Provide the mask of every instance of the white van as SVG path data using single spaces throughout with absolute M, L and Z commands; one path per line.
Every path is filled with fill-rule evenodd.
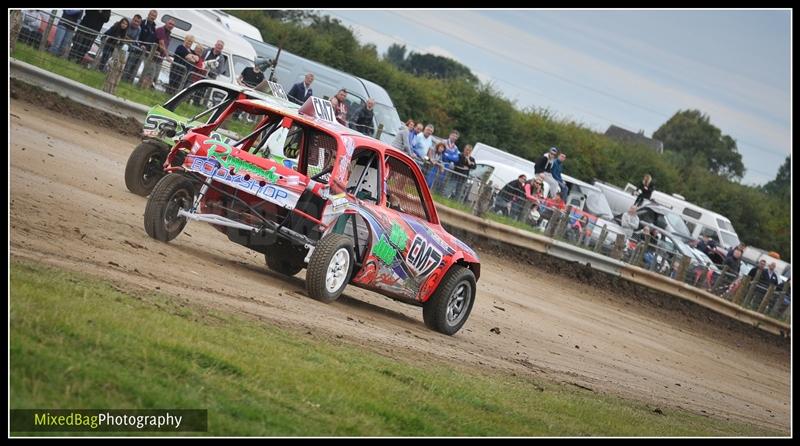
M 175 20 L 175 26 L 172 31 L 168 49 L 171 56 L 177 47 L 182 44 L 185 36 L 190 33 L 195 37 L 195 41 L 201 44 L 206 48 L 213 47 L 217 40 L 222 40 L 224 44 L 223 54 L 224 58 L 224 69 L 217 78 L 218 81 L 236 84 L 236 79 L 243 69 L 254 64 L 256 53 L 250 45 L 239 35 L 228 30 L 211 15 L 201 10 L 189 10 L 157 9 L 158 13 L 155 26 L 161 27 L 171 18 Z M 111 20 L 104 25 L 103 32 L 123 17 L 130 19 L 135 14 L 141 15 L 144 22 L 150 9 L 117 9 L 112 11 Z M 166 61 L 159 74 L 159 83 L 163 84 L 168 83 L 169 69 Z
M 694 239 L 699 239 L 702 235 L 707 235 L 726 250 L 739 245 L 740 240 L 729 219 L 722 215 L 689 202 L 683 196 L 676 194 L 671 195 L 658 191 L 653 191 L 651 201 L 670 209 L 683 219 Z M 628 182 L 624 191 L 634 194 L 638 187 Z
M 211 17 L 228 30 L 238 35 L 245 36 L 256 40 L 263 41 L 260 31 L 254 26 L 247 22 L 227 13 L 222 10 L 217 9 L 205 10 L 198 10 L 198 11 Z

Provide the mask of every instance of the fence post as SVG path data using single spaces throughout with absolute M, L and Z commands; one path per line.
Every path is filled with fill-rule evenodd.
M 522 204 L 521 216 L 523 223 L 524 223 L 528 224 L 529 220 L 530 213 L 534 203 L 531 201 L 526 199 L 523 205 Z
M 22 14 L 22 10 L 18 9 L 11 9 L 9 14 L 10 24 L 10 32 L 9 39 L 10 51 L 13 52 L 15 48 L 15 46 L 22 24 L 23 19 Z
M 729 270 L 729 266 L 725 264 L 722 270 L 717 279 L 713 285 L 712 292 L 718 290 L 721 285 L 724 278 L 727 274 Z
M 142 74 L 139 80 L 139 88 L 146 89 L 150 87 L 154 79 L 153 76 L 154 76 L 153 71 L 154 58 L 157 51 L 157 44 L 152 44 L 150 50 L 144 63 Z
M 113 95 L 122 76 L 126 57 L 125 52 L 119 44 L 113 49 L 108 66 L 108 73 L 104 81 L 102 90 Z
M 474 209 L 475 215 L 483 218 L 486 212 L 491 205 L 491 200 L 492 188 L 490 182 L 482 182 L 479 191 L 478 198 L 475 204 Z
M 733 302 L 737 304 L 741 305 L 746 293 L 746 291 L 750 286 L 750 276 L 744 276 L 741 280 L 740 284 L 736 291 L 735 295 L 733 298 Z
M 552 210 L 547 225 L 545 229 L 545 236 L 552 237 L 559 219 L 561 215 L 554 210 Z
M 571 212 L 571 205 L 561 214 L 561 216 L 555 230 L 554 237 L 555 238 L 563 239 L 567 228 L 569 223 Z
M 44 52 L 49 35 L 57 13 L 57 10 L 52 10 L 49 18 L 48 23 L 39 43 L 39 50 Z
M 625 234 L 617 234 L 613 250 L 612 249 L 611 257 L 619 261 L 622 257 L 626 240 Z
M 383 123 L 379 123 L 375 136 L 374 135 L 375 139 L 380 139 L 380 137 L 383 131 L 384 125 Z
M 757 270 L 753 278 L 742 305 L 746 307 L 752 303 L 753 296 L 755 292 L 756 287 L 759 282 L 762 272 L 761 270 Z
M 768 289 L 759 306 L 756 312 L 763 313 L 766 308 L 769 301 L 772 300 L 775 289 L 776 288 L 775 284 L 771 284 Z
M 607 234 L 607 229 L 606 225 L 603 225 L 599 238 L 596 243 L 594 247 L 593 252 L 598 253 L 602 247 L 605 241 Z
M 689 266 L 690 260 L 688 256 L 683 256 L 680 262 L 676 275 L 675 279 L 681 282 L 684 282 L 686 273 Z

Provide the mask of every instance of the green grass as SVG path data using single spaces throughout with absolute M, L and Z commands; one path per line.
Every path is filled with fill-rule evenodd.
M 546 436 L 587 435 L 632 436 L 781 435 L 774 431 L 665 409 L 662 416 L 641 404 L 560 385 L 497 373 L 469 370 L 438 362 L 401 362 L 356 347 L 285 330 L 220 311 L 209 311 L 161 294 L 133 296 L 99 280 L 72 273 L 11 260 L 10 370 L 11 408 L 208 408 L 209 435 L 314 436 Z

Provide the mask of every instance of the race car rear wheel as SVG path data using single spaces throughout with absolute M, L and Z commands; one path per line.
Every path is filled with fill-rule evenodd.
M 463 266 L 455 264 L 450 268 L 433 294 L 423 305 L 423 318 L 427 327 L 447 335 L 453 335 L 463 326 L 469 316 L 474 302 L 476 291 L 476 283 L 474 273 Z
M 135 194 L 142 196 L 148 196 L 158 182 L 164 176 L 163 165 L 170 150 L 151 141 L 144 141 L 135 148 L 129 157 L 125 170 L 125 182 L 128 189 Z
M 265 253 L 265 260 L 270 270 L 289 276 L 294 276 L 305 267 L 304 260 L 305 253 L 301 252 L 298 248 L 289 244 L 281 243 L 277 243 L 269 247 Z
M 194 196 L 194 188 L 191 181 L 179 173 L 170 173 L 162 178 L 156 185 L 148 200 L 145 211 L 144 218 L 145 229 L 148 235 L 160 241 L 167 242 L 177 237 L 186 225 L 187 219 L 178 215 L 178 210 L 182 208 L 188 210 L 192 208 Z
M 310 297 L 325 302 L 331 302 L 335 300 L 341 295 L 352 275 L 354 252 L 351 238 L 338 233 L 332 233 L 323 237 L 317 245 L 309 261 L 306 276 L 306 286 Z

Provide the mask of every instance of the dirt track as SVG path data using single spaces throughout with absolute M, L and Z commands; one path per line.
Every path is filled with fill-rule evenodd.
M 305 297 L 304 273 L 289 279 L 267 270 L 262 256 L 228 241 L 224 235 L 207 225 L 191 222 L 184 233 L 168 245 L 146 236 L 142 220 L 146 200 L 127 191 L 123 180 L 124 164 L 138 139 L 24 102 L 11 100 L 11 136 L 11 257 L 24 258 L 104 277 L 131 290 L 157 290 L 204 305 L 251 315 L 307 335 L 339 338 L 388 355 L 422 361 L 428 358 L 451 360 L 470 367 L 483 367 L 576 384 L 593 390 L 641 400 L 661 409 L 680 407 L 709 416 L 741 420 L 789 432 L 790 356 L 785 344 L 729 331 L 684 313 L 647 304 L 631 296 L 620 296 L 559 276 L 549 275 L 545 270 L 483 252 L 477 302 L 464 330 L 452 338 L 425 329 L 419 308 L 398 303 L 377 294 L 350 287 L 339 301 L 328 306 Z

